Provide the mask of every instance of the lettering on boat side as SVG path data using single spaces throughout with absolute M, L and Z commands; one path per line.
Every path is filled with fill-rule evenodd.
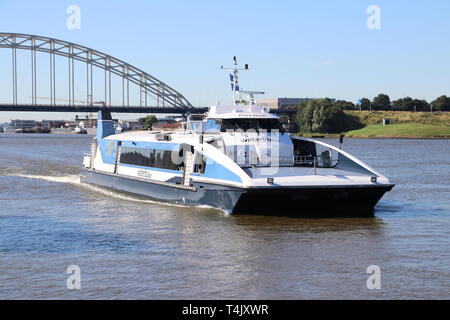
M 262 115 L 256 114 L 238 114 L 237 117 L 240 118 L 267 118 L 267 115 L 265 114 L 260 114 Z
M 206 315 L 211 318 L 220 313 L 232 316 L 254 315 L 269 315 L 268 305 L 225 305 L 225 308 L 219 308 L 216 306 L 197 306 L 190 304 L 188 306 L 184 306 L 182 310 L 182 315 Z
M 247 138 L 241 139 L 241 142 L 245 143 L 246 142 L 281 142 L 277 139 L 276 139 L 269 137 L 249 137 L 251 138 Z
M 152 175 L 151 174 L 151 173 L 145 170 L 139 170 L 138 172 L 138 176 L 141 177 L 150 179 Z

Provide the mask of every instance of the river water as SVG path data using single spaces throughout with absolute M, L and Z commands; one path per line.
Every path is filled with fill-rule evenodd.
M 450 140 L 391 140 L 349 139 L 344 142 L 344 148 L 390 178 L 397 186 L 379 202 L 374 218 L 324 218 L 316 219 L 256 216 L 230 216 L 212 209 L 170 206 L 81 184 L 78 176 L 83 153 L 88 151 L 92 136 L 0 134 L 0 299 L 407 299 L 450 299 Z M 81 272 L 81 290 L 69 290 L 66 285 L 67 267 L 78 265 Z M 381 272 L 381 289 L 368 289 L 366 282 L 370 274 L 365 272 L 370 265 L 377 265 Z

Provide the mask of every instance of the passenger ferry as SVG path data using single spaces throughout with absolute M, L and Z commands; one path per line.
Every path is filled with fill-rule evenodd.
M 234 104 L 227 106 L 218 105 L 210 107 L 206 115 L 189 115 L 184 130 L 167 132 L 155 131 L 131 131 L 116 134 L 108 107 L 99 112 L 97 130 L 90 153 L 85 155 L 81 177 L 84 182 L 150 198 L 154 200 L 175 204 L 194 206 L 209 206 L 230 213 L 289 215 L 329 214 L 334 215 L 372 215 L 374 207 L 381 197 L 394 186 L 387 178 L 350 154 L 336 147 L 317 140 L 294 136 L 285 131 L 277 115 L 270 112 L 267 107 L 256 105 L 254 95 L 260 92 L 239 90 L 238 72 L 249 68 L 239 68 L 234 57 L 234 67 L 222 70 L 231 71 L 230 76 Z M 246 94 L 249 98 L 243 102 L 241 94 Z

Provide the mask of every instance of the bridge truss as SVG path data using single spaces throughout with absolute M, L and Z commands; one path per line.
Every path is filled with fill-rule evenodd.
M 160 111 L 162 113 L 186 113 L 194 106 L 181 94 L 166 84 L 145 72 L 123 61 L 96 50 L 73 43 L 56 39 L 34 35 L 13 33 L 0 33 L 0 48 L 11 49 L 12 81 L 12 99 L 10 103 L 0 105 L 0 111 L 50 111 L 59 112 L 84 111 L 88 112 L 95 111 L 103 107 L 109 107 L 114 112 L 132 112 L 143 113 Z M 18 103 L 18 71 L 17 50 L 30 50 L 31 65 L 31 104 Z M 48 83 L 49 103 L 43 104 L 38 104 L 37 83 L 37 61 L 36 56 L 37 52 L 47 53 L 49 58 Z M 57 79 L 57 65 L 55 61 L 56 56 L 67 58 L 67 67 L 66 71 L 68 76 L 64 96 L 68 98 L 65 104 L 60 103 L 56 95 Z M 84 90 L 86 95 L 86 101 L 78 101 L 75 97 L 75 61 L 80 61 L 86 65 Z M 94 68 L 98 68 L 104 71 L 104 96 L 102 101 L 94 101 Z M 122 99 L 121 104 L 112 105 L 112 93 L 114 89 L 111 84 L 111 75 L 115 75 L 121 78 Z M 130 83 L 139 87 L 139 105 L 130 104 Z M 147 97 L 151 97 L 157 102 L 149 105 Z

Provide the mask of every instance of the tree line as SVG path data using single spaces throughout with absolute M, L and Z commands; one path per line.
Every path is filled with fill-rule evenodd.
M 307 100 L 296 106 L 292 106 L 296 111 L 293 120 L 297 127 L 297 131 L 313 133 L 339 133 L 359 129 L 364 127 L 359 118 L 344 112 L 344 110 L 407 111 L 450 111 L 450 98 L 444 95 L 429 103 L 425 100 L 413 99 L 409 97 L 391 101 L 388 95 L 380 94 L 371 101 L 366 98 L 360 100 L 361 103 L 356 105 L 351 102 L 341 100 L 335 101 L 328 98 Z
M 381 93 L 372 99 L 372 101 L 367 98 L 362 98 L 358 104 L 343 100 L 334 101 L 334 104 L 345 110 L 364 110 L 387 111 L 420 111 L 424 112 L 433 111 L 450 111 L 450 97 L 443 95 L 429 103 L 425 100 L 421 99 L 414 99 L 410 97 L 401 98 L 393 101 L 391 101 L 390 97 L 386 94 Z
M 326 99 L 311 99 L 303 102 L 296 107 L 297 111 L 295 115 L 295 123 L 300 131 L 305 132 L 336 133 L 338 133 L 362 128 L 363 126 L 357 117 L 345 113 L 343 105 L 341 103 L 335 102 L 330 99 L 324 98 Z

